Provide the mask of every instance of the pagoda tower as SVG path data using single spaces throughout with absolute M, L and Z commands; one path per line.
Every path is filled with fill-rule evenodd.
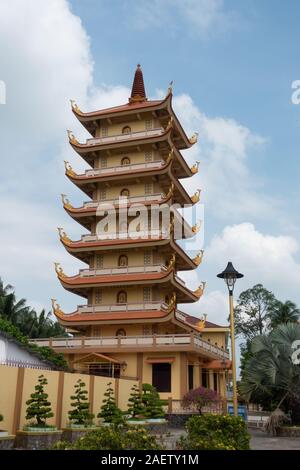
M 153 383 L 163 395 L 178 399 L 189 389 L 201 384 L 224 393 L 224 383 L 221 378 L 221 361 L 228 361 L 226 345 L 228 328 L 216 325 L 178 310 L 177 305 L 197 302 L 203 294 L 204 282 L 193 292 L 180 277 L 178 271 L 194 270 L 201 264 L 203 252 L 199 251 L 196 257 L 190 258 L 176 241 L 174 224 L 182 224 L 184 238 L 194 237 L 200 225 L 190 227 L 176 209 L 172 210 L 168 223 L 164 225 L 160 218 L 158 227 L 153 228 L 152 219 L 154 205 L 158 213 L 161 207 L 166 208 L 197 204 L 200 198 L 200 190 L 190 196 L 179 180 L 192 177 L 199 171 L 197 162 L 190 169 L 180 151 L 189 148 L 197 142 L 197 133 L 188 138 L 172 108 L 172 87 L 163 100 L 147 100 L 142 71 L 138 64 L 134 77 L 131 94 L 126 104 L 98 111 L 83 113 L 73 100 L 71 111 L 92 136 L 81 144 L 72 132 L 68 131 L 70 145 L 91 168 L 78 175 L 69 163 L 65 162 L 66 176 L 88 196 L 89 200 L 80 207 L 74 207 L 66 196 L 62 195 L 63 207 L 71 217 L 89 232 L 76 241 L 71 240 L 62 228 L 58 229 L 61 242 L 70 254 L 86 264 L 75 276 L 66 275 L 59 263 L 54 263 L 58 278 L 65 289 L 85 299 L 85 303 L 78 306 L 73 313 L 64 313 L 56 300 L 52 299 L 53 311 L 62 325 L 74 335 L 70 338 L 53 339 L 50 345 L 57 351 L 62 351 L 75 369 L 101 375 L 138 378 L 142 382 Z M 142 205 L 147 222 L 135 224 L 135 215 Z M 114 225 L 104 225 L 110 206 L 115 210 Z

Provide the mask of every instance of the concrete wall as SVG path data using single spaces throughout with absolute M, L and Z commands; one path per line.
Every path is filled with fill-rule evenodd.
M 68 412 L 70 409 L 70 396 L 73 394 L 76 381 L 80 378 L 85 382 L 91 404 L 91 410 L 96 416 L 99 412 L 107 385 L 110 381 L 115 391 L 116 399 L 121 409 L 126 410 L 131 387 L 139 381 L 126 379 L 112 379 L 108 377 L 102 377 L 45 370 L 4 366 L 0 366 L 0 414 L 4 415 L 4 420 L 1 424 L 1 428 L 9 431 L 10 434 L 14 434 L 17 430 L 22 429 L 24 425 L 28 423 L 26 419 L 26 402 L 30 397 L 38 380 L 38 376 L 42 374 L 47 378 L 48 384 L 45 389 L 49 396 L 54 417 L 48 420 L 48 423 L 55 425 L 59 428 L 65 427 L 68 421 Z

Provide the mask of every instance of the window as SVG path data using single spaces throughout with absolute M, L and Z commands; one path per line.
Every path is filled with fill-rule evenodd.
M 194 366 L 192 365 L 188 365 L 188 384 L 189 390 L 192 390 L 194 387 Z
M 152 162 L 152 152 L 150 151 L 146 152 L 145 153 L 145 162 Z
M 152 364 L 152 384 L 156 389 L 159 392 L 171 392 L 171 364 L 167 363 L 160 363 L 156 364 Z
M 106 127 L 102 127 L 101 130 L 101 137 L 107 137 L 108 135 L 108 128 Z
M 103 255 L 96 255 L 96 269 L 99 269 L 103 268 Z
M 122 329 L 118 329 L 116 332 L 116 336 L 126 336 L 126 332 L 125 330 L 121 328 Z
M 153 127 L 153 123 L 152 119 L 148 119 L 150 120 L 146 120 L 145 123 L 145 130 L 151 130 Z
M 117 298 L 117 303 L 119 304 L 123 304 L 127 303 L 127 293 L 124 291 L 120 291 L 119 293 L 118 291 Z
M 153 186 L 152 183 L 146 183 L 145 186 L 145 194 L 148 195 L 152 194 L 153 190 Z
M 122 134 L 127 134 L 131 133 L 131 127 L 129 126 L 124 126 L 122 130 Z
M 101 304 L 102 302 L 102 293 L 101 289 L 96 289 L 95 292 L 95 303 L 97 304 Z
M 100 164 L 101 168 L 107 168 L 107 157 L 101 157 L 100 160 Z
M 145 287 L 143 290 L 143 298 L 144 302 L 148 302 L 151 301 L 151 288 L 149 287 Z
M 207 388 L 208 386 L 208 373 L 207 369 L 203 368 L 202 371 L 202 387 L 203 387 Z
M 120 267 L 124 267 L 128 266 L 128 257 L 125 255 L 121 255 L 119 256 L 118 265 Z
M 101 200 L 105 200 L 106 198 L 106 191 L 105 189 L 101 189 L 99 192 L 99 199 Z
M 151 265 L 152 261 L 152 255 L 151 251 L 148 251 L 144 253 L 144 265 Z
M 126 188 L 125 188 L 121 190 L 120 195 L 120 196 L 125 197 L 129 197 L 130 193 L 128 189 Z
M 123 157 L 121 161 L 121 165 L 123 166 L 124 165 L 128 165 L 130 164 L 130 160 L 129 157 Z

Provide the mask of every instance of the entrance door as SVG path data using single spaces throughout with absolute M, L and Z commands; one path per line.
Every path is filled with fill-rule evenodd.
M 189 390 L 192 390 L 194 387 L 194 366 L 192 365 L 188 365 L 188 382 Z
M 152 384 L 156 389 L 159 392 L 171 392 L 171 364 L 169 363 L 160 363 L 156 364 L 152 364 Z

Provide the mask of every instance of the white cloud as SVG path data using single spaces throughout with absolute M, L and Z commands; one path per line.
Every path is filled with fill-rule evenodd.
M 206 38 L 232 28 L 237 25 L 237 14 L 233 11 L 225 10 L 223 0 L 153 0 L 149 2 L 146 0 L 142 0 L 138 2 L 132 2 L 131 15 L 131 23 L 133 27 L 140 30 L 150 29 L 161 29 L 168 25 L 167 32 L 171 33 L 176 29 L 182 29 L 185 35 L 191 33 L 196 34 L 202 38 Z
M 273 291 L 275 295 L 284 300 L 288 298 L 293 301 L 300 302 L 299 290 L 300 278 L 300 265 L 297 258 L 299 257 L 299 243 L 294 237 L 287 236 L 264 234 L 255 229 L 254 225 L 250 223 L 244 223 L 225 227 L 221 235 L 214 236 L 206 250 L 205 255 L 208 265 L 226 266 L 228 260 L 231 260 L 237 269 L 244 274 L 245 278 L 239 281 L 238 286 L 239 290 L 243 290 L 252 286 L 257 283 L 261 283 L 267 288 Z

